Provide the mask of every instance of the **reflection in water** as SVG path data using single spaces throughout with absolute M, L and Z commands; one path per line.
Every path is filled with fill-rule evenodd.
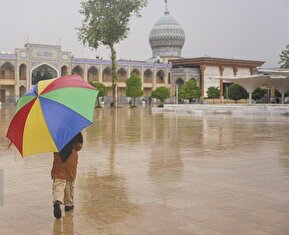
M 243 218 L 271 206 L 272 210 L 279 210 L 277 216 L 285 220 L 284 209 L 288 203 L 289 152 L 288 135 L 289 117 L 279 117 L 214 115 L 196 116 L 181 114 L 152 114 L 149 108 L 139 108 L 135 109 L 123 108 L 115 109 L 106 108 L 94 110 L 94 124 L 84 131 L 85 143 L 83 150 L 79 154 L 79 163 L 75 194 L 75 209 L 73 213 L 64 215 L 63 219 L 54 221 L 54 234 L 74 234 L 117 234 L 121 226 L 121 234 L 155 233 L 153 229 L 161 227 L 165 229 L 172 223 L 189 224 L 200 216 L 204 216 L 204 226 L 211 227 L 210 223 L 205 224 L 205 216 L 217 215 L 211 221 L 218 227 L 217 222 L 227 218 L 221 208 L 227 209 L 230 219 L 234 211 L 238 215 L 245 215 L 234 219 L 245 228 L 247 224 Z M 7 149 L 9 142 L 5 137 L 9 122 L 13 115 L 16 106 L 5 106 L 0 112 L 0 147 L 1 167 L 7 175 L 4 184 L 10 194 L 16 199 L 30 198 L 31 190 L 35 191 L 34 198 L 50 200 L 50 191 L 46 189 L 51 185 L 49 174 L 51 167 L 51 159 L 43 155 L 22 159 L 14 148 Z M 43 209 L 43 200 L 34 200 L 31 216 L 40 212 L 39 207 Z M 266 222 L 259 221 L 262 227 L 267 227 Z M 260 217 L 265 219 L 264 213 L 269 213 L 265 210 Z M 167 230 L 155 234 L 167 234 Z M 140 230 L 131 232 L 132 227 Z M 46 208 L 43 217 L 48 216 Z M 187 216 L 193 216 L 186 221 Z M 157 225 L 151 229 L 151 224 Z M 23 210 L 27 209 L 23 203 Z M 1 220 L 7 217 L 2 215 Z M 269 220 L 271 216 L 265 216 Z M 241 234 L 245 231 L 237 231 Z M 191 208 L 197 206 L 196 210 Z
M 61 234 L 72 235 L 74 234 L 73 214 L 72 212 L 68 212 L 70 213 L 66 213 L 65 216 L 62 217 L 62 219 L 56 219 L 53 225 L 53 235 L 57 235 L 61 233 Z
M 182 176 L 182 172 L 183 164 L 180 153 L 180 145 L 178 131 L 178 119 L 177 115 L 175 119 L 166 118 L 163 114 L 154 116 L 152 128 L 154 138 L 154 142 L 151 148 L 150 167 L 149 174 L 153 182 L 157 182 L 169 180 L 173 181 L 177 181 L 181 180 Z
M 118 142 L 119 132 L 123 132 L 123 128 L 119 128 L 118 110 L 116 109 L 109 110 L 110 125 L 105 125 L 105 129 L 102 125 L 98 126 L 98 131 L 103 130 L 110 134 L 106 135 L 109 137 L 109 142 L 108 162 L 107 169 L 104 169 L 104 175 L 97 175 L 97 168 L 93 171 L 82 175 L 78 180 L 82 192 L 81 197 L 82 210 L 87 214 L 92 216 L 96 224 L 97 223 L 112 223 L 119 222 L 128 217 L 140 214 L 140 211 L 137 205 L 130 203 L 127 192 L 125 177 L 120 174 L 118 174 L 115 168 L 116 144 Z M 102 120 L 102 116 L 96 115 L 101 120 Z

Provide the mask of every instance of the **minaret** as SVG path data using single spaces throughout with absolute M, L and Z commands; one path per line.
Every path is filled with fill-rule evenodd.
M 166 9 L 165 13 L 168 14 L 169 13 L 168 8 L 168 2 L 169 1 L 165 0 L 166 5 Z

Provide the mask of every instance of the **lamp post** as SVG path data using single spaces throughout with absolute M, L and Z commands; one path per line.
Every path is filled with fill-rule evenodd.
M 116 92 L 116 102 L 115 100 L 116 103 L 115 105 L 117 109 L 118 105 L 118 87 L 116 82 L 116 88 L 115 86 Z
M 226 85 L 226 98 L 227 102 L 225 103 L 228 103 L 228 99 L 229 99 L 228 95 L 229 93 L 228 89 L 228 85 Z
M 178 104 L 178 84 L 176 84 L 176 104 Z

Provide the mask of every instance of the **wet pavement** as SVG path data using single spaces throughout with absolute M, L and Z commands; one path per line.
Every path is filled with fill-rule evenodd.
M 22 159 L 14 147 L 7 149 L 9 143 L 5 136 L 8 125 L 14 112 L 15 106 L 4 106 L 0 112 L 0 167 L 4 174 L 4 197 L 3 204 L 0 208 L 0 234 L 166 234 L 231 234 L 246 235 L 289 234 L 289 118 L 266 116 L 238 117 L 227 115 L 213 115 L 201 116 L 165 114 L 152 114 L 149 108 L 128 109 L 124 108 L 113 110 L 108 108 L 95 110 L 95 124 L 84 131 L 85 143 L 84 149 L 80 153 L 78 172 L 75 194 L 75 212 L 63 213 L 62 220 L 56 220 L 52 213 L 52 203 L 50 171 L 52 164 L 52 154 L 43 154 Z

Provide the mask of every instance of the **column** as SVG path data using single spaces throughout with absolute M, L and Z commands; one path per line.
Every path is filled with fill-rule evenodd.
M 164 85 L 167 86 L 168 86 L 168 74 L 169 72 L 167 68 L 166 71 L 164 79 Z
M 204 97 L 205 92 L 204 81 L 204 74 L 206 67 L 205 65 L 200 65 L 200 73 L 201 71 L 200 77 L 200 81 L 201 85 L 200 83 L 201 89 L 201 99 L 205 98 Z
M 157 72 L 156 71 L 156 67 L 154 67 L 153 74 L 153 79 L 152 86 L 152 90 L 155 90 L 156 88 L 156 76 Z
M 142 89 L 144 89 L 144 69 L 142 66 L 141 69 L 140 74 L 141 72 L 140 76 L 142 85 Z
M 84 65 L 84 70 L 83 79 L 86 81 L 88 81 L 88 76 L 87 75 L 88 69 L 88 65 L 86 62 Z
M 233 68 L 234 76 L 236 76 L 238 72 L 238 67 L 234 66 Z
M 219 84 L 220 88 L 220 97 L 221 103 L 224 103 L 224 96 L 223 83 L 223 79 L 220 80 L 220 86 Z M 225 67 L 219 66 L 220 75 L 223 76 L 224 68 Z
M 103 66 L 101 63 L 99 66 L 99 74 L 98 79 L 100 83 L 103 83 Z
M 130 78 L 131 74 L 131 68 L 132 67 L 128 66 L 127 71 L 127 78 L 126 79 Z
M 19 66 L 17 62 L 16 63 L 14 73 L 14 92 L 15 102 L 17 102 L 17 100 L 18 100 L 20 96 L 19 85 Z

